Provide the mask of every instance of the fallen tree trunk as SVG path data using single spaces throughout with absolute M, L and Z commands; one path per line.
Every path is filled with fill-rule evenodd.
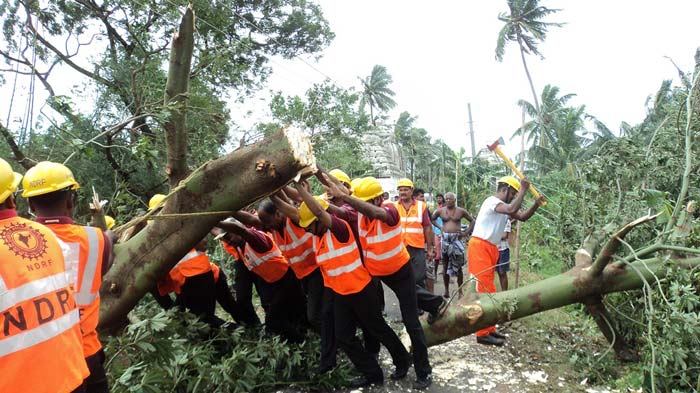
M 258 143 L 235 151 L 223 157 L 206 163 L 196 170 L 169 195 L 161 214 L 178 213 L 168 219 L 156 219 L 143 230 L 124 243 L 115 246 L 115 261 L 101 288 L 100 328 L 116 327 L 122 324 L 127 314 L 145 294 L 154 288 L 157 281 L 167 273 L 197 242 L 201 240 L 218 221 L 228 215 L 224 213 L 202 214 L 209 212 L 230 212 L 239 210 L 252 202 L 277 191 L 298 175 L 315 169 L 315 159 L 309 139 L 298 129 L 285 129 Z
M 486 327 L 575 303 L 583 303 L 591 296 L 623 291 L 640 289 L 648 283 L 655 284 L 657 278 L 665 277 L 674 264 L 681 268 L 692 268 L 700 266 L 700 258 L 674 259 L 669 260 L 663 257 L 657 257 L 627 264 L 615 263 L 608 265 L 599 276 L 591 274 L 590 266 L 584 267 L 578 266 L 563 274 L 512 290 L 490 294 L 476 293 L 471 292 L 449 307 L 441 318 L 432 325 L 423 324 L 428 345 L 433 346 L 471 334 Z

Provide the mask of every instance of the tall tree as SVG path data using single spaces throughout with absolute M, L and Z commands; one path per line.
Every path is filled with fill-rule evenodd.
M 88 155 L 100 155 L 117 178 L 109 188 L 100 190 L 101 194 L 129 194 L 144 202 L 152 194 L 166 189 L 159 174 L 167 165 L 182 178 L 189 169 L 183 166 L 183 155 L 190 156 L 189 165 L 196 166 L 221 154 L 228 138 L 229 113 L 226 107 L 226 97 L 233 92 L 241 97 L 260 87 L 270 73 L 269 56 L 274 55 L 291 58 L 303 53 L 315 53 L 324 48 L 334 36 L 318 5 L 303 0 L 243 1 L 190 1 L 197 13 L 196 30 L 187 96 L 182 95 L 168 87 L 168 100 L 164 103 L 163 94 L 167 74 L 163 66 L 168 62 L 168 44 L 177 19 L 188 2 L 183 0 L 122 2 L 113 0 L 97 1 L 88 0 L 39 2 L 23 0 L 0 0 L 0 22 L 4 27 L 0 44 L 0 58 L 12 66 L 4 72 L 33 75 L 49 94 L 48 105 L 64 120 L 34 134 L 31 139 L 17 141 L 14 156 L 25 165 L 31 165 L 31 160 L 71 156 L 71 165 L 79 167 Z M 188 137 L 194 143 L 179 144 L 176 161 L 166 161 L 165 124 L 173 121 L 172 116 L 184 103 L 198 110 L 187 113 Z M 75 85 L 82 86 L 91 103 L 74 103 L 56 82 L 67 74 L 76 75 Z M 4 136 L 10 144 L 20 133 L 11 129 Z M 99 183 L 113 176 L 95 172 L 94 180 Z
M 505 47 L 508 42 L 517 42 L 520 52 L 523 65 L 531 90 L 536 109 L 539 113 L 539 103 L 535 88 L 526 61 L 525 54 L 534 54 L 542 57 L 537 47 L 539 43 L 543 42 L 549 27 L 559 27 L 564 24 L 559 23 L 541 21 L 543 18 L 558 11 L 557 9 L 550 9 L 539 5 L 537 0 L 507 0 L 510 13 L 500 13 L 498 19 L 505 24 L 500 31 L 498 36 L 495 56 L 498 61 L 502 61 L 505 51 Z
M 360 103 L 361 109 L 369 105 L 370 113 L 370 119 L 373 126 L 376 126 L 375 109 L 384 112 L 396 107 L 396 103 L 393 98 L 396 93 L 388 87 L 393 81 L 385 66 L 375 65 L 372 70 L 371 74 L 365 78 L 361 79 L 362 85 L 362 97 Z

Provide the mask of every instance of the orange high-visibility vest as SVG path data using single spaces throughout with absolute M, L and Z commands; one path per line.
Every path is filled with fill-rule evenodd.
M 6 211 L 0 224 L 0 306 L 0 392 L 23 392 L 42 393 L 69 392 L 78 387 L 89 374 L 83 353 L 79 323 L 79 312 L 76 306 L 69 276 L 66 272 L 60 242 L 50 230 L 39 224 L 16 216 L 7 218 L 13 211 Z
M 321 269 L 325 286 L 330 288 L 335 292 L 342 295 L 354 294 L 363 290 L 370 282 L 371 278 L 368 272 L 362 263 L 356 241 L 348 223 L 343 221 L 349 233 L 349 238 L 347 242 L 340 242 L 332 233 L 329 229 L 325 234 L 318 239 L 314 235 L 314 248 L 316 251 L 316 259 Z
M 221 240 L 221 243 L 225 251 L 229 254 L 233 256 L 237 260 L 242 260 L 243 258 L 243 252 L 236 247 L 230 244 L 223 240 Z
M 302 279 L 318 268 L 315 254 L 313 246 L 313 235 L 307 232 L 302 228 L 294 224 L 288 217 L 281 236 L 277 230 L 272 230 L 272 235 L 276 244 L 288 261 L 297 278 Z
M 267 283 L 274 283 L 283 277 L 287 272 L 289 268 L 289 264 L 286 258 L 284 257 L 272 238 L 269 234 L 264 233 L 265 236 L 272 245 L 270 250 L 260 253 L 255 250 L 246 242 L 244 253 L 245 257 L 243 261 L 248 269 L 264 279 Z
M 425 246 L 425 241 L 422 222 L 423 213 L 425 208 L 425 203 L 414 199 L 414 203 L 410 206 L 407 212 L 404 207 L 399 201 L 395 202 L 395 205 L 399 213 L 402 230 L 402 237 L 405 244 L 412 247 L 423 249 Z
M 99 289 L 102 282 L 102 272 L 104 248 L 104 236 L 100 228 L 70 224 L 54 224 L 46 223 L 45 225 L 55 233 L 57 237 L 66 243 L 69 248 L 69 254 L 66 258 L 66 270 L 72 275 L 71 281 L 75 283 L 75 299 L 80 312 L 80 323 L 83 339 L 84 356 L 88 357 L 98 352 L 102 347 L 96 330 L 98 322 L 100 302 Z
M 409 261 L 410 257 L 402 240 L 402 227 L 399 222 L 395 226 L 390 226 L 381 220 L 372 218 L 359 214 L 358 226 L 363 250 L 365 256 L 364 260 L 365 266 L 371 275 L 376 276 L 386 276 L 395 273 Z
M 184 285 L 186 278 L 211 271 L 211 263 L 206 253 L 192 249 L 189 253 L 184 256 L 170 271 L 166 277 L 157 283 L 159 294 L 164 295 L 173 292 L 180 295 L 182 285 Z
M 210 263 L 211 270 L 214 276 L 214 281 L 217 283 L 220 275 L 220 267 L 213 263 Z

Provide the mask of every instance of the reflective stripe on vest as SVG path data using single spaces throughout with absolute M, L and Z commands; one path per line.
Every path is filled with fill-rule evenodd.
M 285 226 L 281 234 L 276 230 L 272 231 L 272 235 L 276 244 L 288 261 L 296 277 L 301 279 L 307 276 L 318 268 L 313 245 L 314 237 L 311 233 L 306 232 L 303 228 L 297 226 L 292 223 L 291 219 L 287 218 Z
M 86 364 L 80 337 L 79 314 L 71 288 L 73 284 L 65 270 L 64 251 L 56 236 L 47 227 L 20 217 L 0 219 L 0 231 L 3 240 L 0 244 L 0 280 L 2 288 L 0 292 L 0 378 L 0 392 L 23 392 L 44 393 L 69 392 L 78 387 L 89 374 Z
M 0 340 L 0 356 L 2 356 L 25 349 L 50 339 L 58 335 L 75 326 L 79 321 L 79 313 L 76 308 L 60 317 L 30 330 L 17 334 L 5 339 Z M 57 353 L 53 356 L 61 356 L 61 354 Z
M 244 263 L 249 269 L 269 283 L 273 283 L 279 280 L 286 274 L 289 269 L 289 263 L 278 248 L 271 235 L 264 233 L 264 235 L 272 245 L 271 249 L 263 253 L 259 253 L 252 248 L 249 243 L 246 243 L 244 254 L 245 256 Z
M 274 248 L 270 250 L 271 252 L 266 253 L 261 256 L 257 255 L 258 254 L 252 252 L 252 248 L 246 243 L 246 255 L 250 270 L 260 266 L 264 263 L 272 258 L 277 257 L 281 255 L 280 249 L 274 249 Z
M 416 200 L 414 204 L 410 205 L 408 211 L 403 206 L 399 201 L 395 202 L 395 206 L 399 213 L 402 230 L 402 237 L 405 244 L 415 248 L 424 248 L 425 246 L 424 230 L 422 224 L 422 220 L 425 207 L 425 203 L 421 201 Z
M 393 227 L 378 219 L 374 219 L 360 215 L 358 222 L 359 228 L 366 235 L 361 240 L 365 257 L 364 261 L 367 269 L 373 276 L 387 276 L 396 272 L 400 269 L 411 259 L 406 249 L 402 239 L 402 228 L 399 223 Z
M 80 306 L 86 306 L 92 304 L 99 295 L 99 290 L 94 293 L 91 292 L 97 269 L 98 262 L 100 257 L 99 241 L 98 236 L 102 236 L 101 235 L 96 228 L 89 227 L 85 227 L 87 234 L 89 248 L 87 258 L 86 264 L 84 268 L 81 284 L 75 295 L 76 303 Z
M 0 312 L 3 312 L 16 304 L 26 301 L 35 297 L 67 287 L 71 284 L 69 277 L 64 271 L 56 274 L 32 281 L 13 289 L 4 291 L 0 299 Z
M 349 238 L 347 242 L 343 243 L 337 240 L 329 229 L 316 243 L 316 237 L 314 237 L 314 248 L 316 251 L 316 259 L 321 268 L 325 286 L 330 288 L 335 292 L 342 295 L 347 295 L 360 292 L 368 285 L 371 280 L 369 273 L 362 263 L 359 249 L 353 236 L 349 224 L 343 221 L 349 234 Z
M 190 260 L 198 257 L 204 254 L 203 252 L 196 250 L 193 249 L 184 256 L 173 268 L 174 269 L 185 263 Z
M 68 251 L 66 255 L 66 268 L 70 275 L 71 282 L 74 283 L 74 296 L 80 312 L 80 326 L 82 334 L 84 353 L 85 357 L 91 356 L 102 347 L 96 330 L 99 318 L 99 308 L 100 304 L 99 289 L 102 282 L 102 267 L 105 245 L 105 238 L 102 231 L 98 228 L 73 224 L 57 223 L 47 223 L 47 227 L 60 239 L 67 245 Z

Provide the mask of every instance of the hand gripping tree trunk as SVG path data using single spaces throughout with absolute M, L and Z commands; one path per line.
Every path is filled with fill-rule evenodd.
M 162 277 L 199 241 L 208 233 L 211 227 L 229 214 L 215 212 L 230 212 L 239 210 L 257 199 L 275 192 L 288 183 L 299 174 L 315 169 L 315 160 L 309 139 L 300 131 L 295 129 L 285 129 L 258 143 L 235 151 L 218 159 L 206 163 L 192 173 L 168 198 L 161 214 L 169 219 L 156 219 L 143 230 L 124 243 L 115 246 L 115 262 L 104 281 L 100 292 L 102 301 L 100 327 L 119 326 L 127 314 L 147 292 L 154 288 L 158 280 Z M 187 212 L 200 215 L 188 216 Z

